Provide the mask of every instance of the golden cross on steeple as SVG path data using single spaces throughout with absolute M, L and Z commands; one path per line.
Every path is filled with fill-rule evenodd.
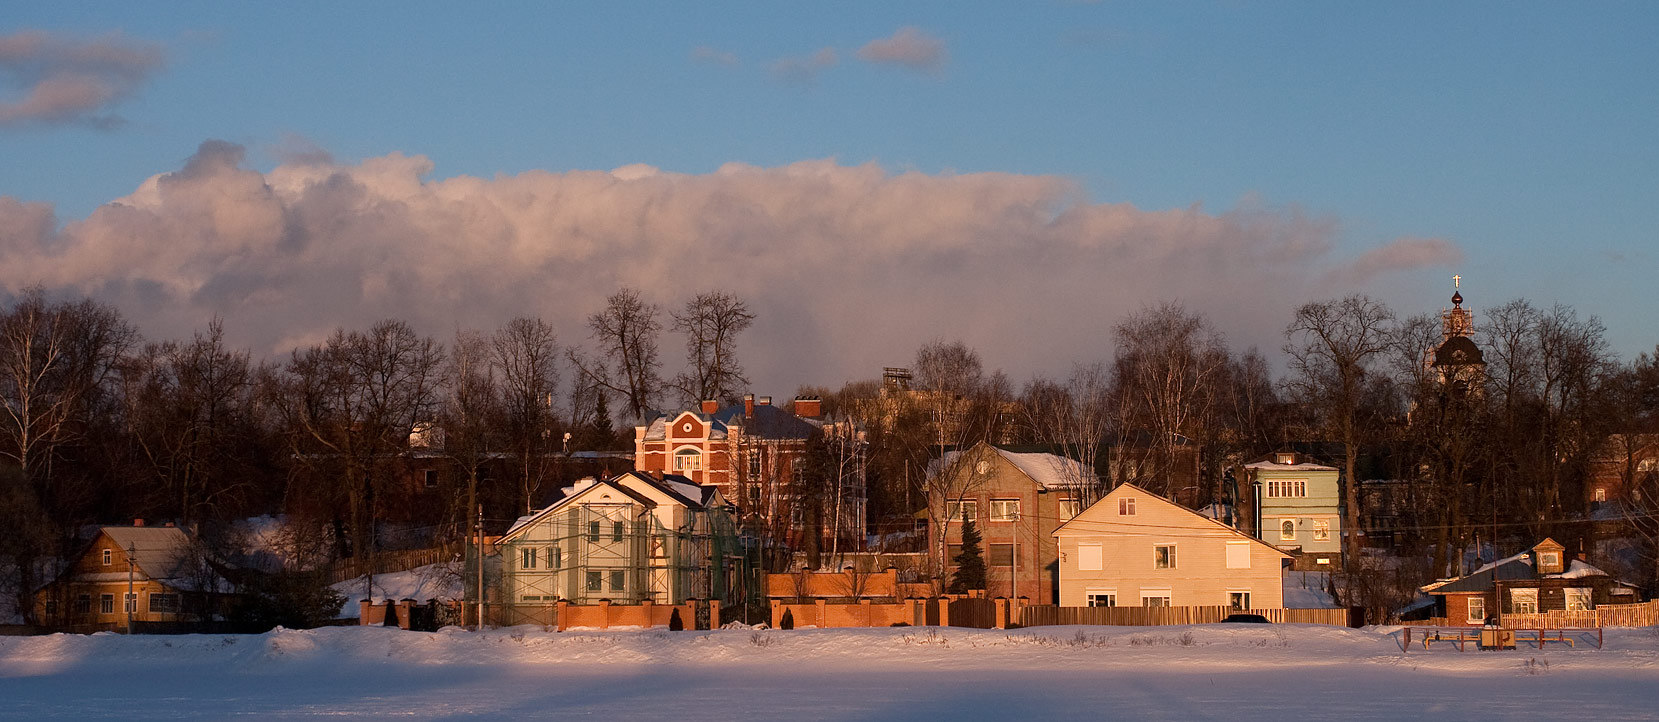
M 1454 289 L 1460 288 L 1460 284 L 1461 276 L 1459 275 L 1453 275 L 1454 283 Z

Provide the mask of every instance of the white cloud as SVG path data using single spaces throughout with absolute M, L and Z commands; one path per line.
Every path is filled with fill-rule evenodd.
M 162 66 L 165 56 L 159 47 L 114 34 L 92 39 L 81 39 L 31 30 L 0 37 L 0 78 L 19 90 L 20 97 L 10 99 L 0 95 L 0 126 L 87 124 L 99 127 L 113 127 L 124 121 L 109 108 L 133 94 L 140 85 Z
M 907 26 L 899 29 L 891 36 L 871 41 L 857 51 L 857 57 L 867 62 L 894 65 L 929 73 L 941 72 L 947 60 L 944 42 L 914 26 Z
M 920 342 L 960 337 L 1017 376 L 1033 371 L 1064 372 L 1072 361 L 1109 357 L 1110 325 L 1144 303 L 1174 298 L 1208 314 L 1240 344 L 1274 346 L 1294 304 L 1327 294 L 1334 282 L 1447 262 L 1456 252 L 1447 242 L 1406 240 L 1348 267 L 1329 260 L 1339 230 L 1334 220 L 1249 203 L 1219 213 L 1194 208 L 1148 211 L 1126 204 L 1088 202 L 1067 178 L 1001 173 L 927 174 L 815 159 L 767 169 L 733 162 L 710 174 L 686 175 L 637 164 L 610 171 L 528 172 L 513 176 L 432 178 L 428 159 L 396 153 L 346 165 L 310 151 L 265 173 L 242 167 L 242 147 L 210 140 L 178 171 L 153 177 L 130 194 L 58 228 L 48 206 L 0 198 L 0 288 L 12 292 L 33 284 L 90 295 L 119 305 L 151 338 L 182 338 L 217 313 L 235 342 L 278 354 L 322 337 L 335 326 L 362 327 L 395 316 L 444 338 L 458 326 L 492 328 L 515 315 L 540 314 L 572 342 L 586 337 L 583 321 L 619 284 L 641 288 L 650 300 L 671 306 L 710 288 L 746 297 L 760 317 L 741 345 L 759 392 L 787 395 L 800 383 L 835 383 L 906 363 Z M 664 360 L 677 361 L 676 341 L 664 338 Z

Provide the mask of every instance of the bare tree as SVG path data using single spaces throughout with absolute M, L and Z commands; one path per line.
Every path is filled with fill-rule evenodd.
M 335 539 L 349 543 L 348 555 L 366 558 L 374 549 L 378 498 L 392 480 L 395 457 L 408 448 L 409 434 L 434 422 L 438 403 L 438 372 L 445 356 L 439 343 L 418 335 L 401 321 L 377 322 L 367 333 L 337 331 L 323 344 L 295 351 L 278 384 L 271 386 L 272 402 L 281 412 L 295 459 L 310 472 L 311 488 L 335 510 Z
M 1028 384 L 1019 407 L 1034 441 L 1059 448 L 1064 455 L 1077 461 L 1079 465 L 1066 465 L 1061 468 L 1078 497 L 1081 509 L 1091 505 L 1109 490 L 1096 473 L 1115 421 L 1111 390 L 1110 372 L 1103 363 L 1075 365 L 1064 386 L 1040 380 Z
M 1286 331 L 1285 353 L 1290 357 L 1290 386 L 1319 413 L 1344 444 L 1345 565 L 1355 564 L 1359 554 L 1359 501 L 1355 476 L 1361 432 L 1359 421 L 1370 365 L 1389 349 L 1392 312 L 1383 304 L 1363 295 L 1352 295 L 1339 300 L 1309 303 L 1298 308 Z
M 1117 325 L 1114 332 L 1118 348 L 1112 375 L 1121 416 L 1118 450 L 1126 456 L 1139 446 L 1143 453 L 1126 467 L 1139 485 L 1166 496 L 1173 496 L 1182 481 L 1197 485 L 1201 479 L 1198 451 L 1208 437 L 1220 383 L 1229 361 L 1223 340 L 1201 316 L 1187 312 L 1179 303 L 1168 303 L 1140 310 Z M 1119 480 L 1126 474 L 1114 473 Z
M 624 396 L 631 419 L 640 420 L 650 408 L 662 384 L 660 380 L 657 339 L 661 327 L 658 307 L 643 301 L 635 289 L 623 288 L 608 298 L 606 307 L 588 318 L 591 338 L 600 346 L 600 356 L 594 360 L 572 353 L 571 359 L 586 380 Z
M 498 371 L 504 409 L 504 429 L 516 460 L 519 476 L 520 498 L 526 511 L 533 511 L 553 453 L 560 448 L 558 418 L 553 404 L 559 384 L 557 340 L 551 327 L 539 319 L 519 318 L 511 321 L 493 335 L 490 344 L 495 367 Z
M 674 331 L 685 335 L 688 370 L 673 382 L 687 404 L 709 399 L 723 399 L 739 393 L 748 382 L 736 357 L 736 336 L 751 326 L 755 317 L 740 298 L 723 292 L 709 292 L 698 295 L 686 303 L 683 311 L 672 314 Z
M 123 397 L 134 443 L 156 483 L 170 495 L 161 508 L 186 523 L 238 510 L 256 490 L 257 475 L 253 467 L 264 439 L 255 407 L 256 378 L 260 370 L 246 352 L 226 349 L 222 320 L 215 318 L 188 343 L 167 342 L 148 346 L 128 363 L 125 379 L 128 387 Z

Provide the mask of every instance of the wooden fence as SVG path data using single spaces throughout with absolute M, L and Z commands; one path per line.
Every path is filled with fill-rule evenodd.
M 1659 626 L 1659 599 L 1641 603 L 1600 605 L 1596 609 L 1584 611 L 1572 611 L 1558 610 L 1534 614 L 1501 614 L 1499 620 L 1500 626 L 1513 629 L 1560 629 L 1614 627 L 1636 627 Z M 1453 623 L 1442 617 L 1434 617 L 1426 621 L 1427 626 L 1456 627 L 1468 627 L 1468 623 Z
M 384 574 L 409 570 L 435 563 L 453 561 L 461 558 L 463 548 L 459 545 L 425 549 L 377 552 L 367 560 L 351 558 L 337 560 L 330 571 L 331 583 L 337 583 L 371 574 Z
M 1019 621 L 1024 626 L 1065 625 L 1154 626 L 1216 623 L 1239 611 L 1226 606 L 1120 607 L 1065 607 L 1049 605 L 1024 606 Z M 1297 623 L 1348 626 L 1350 622 L 1349 609 L 1293 609 L 1271 608 L 1249 610 L 1245 613 L 1262 615 L 1273 623 Z

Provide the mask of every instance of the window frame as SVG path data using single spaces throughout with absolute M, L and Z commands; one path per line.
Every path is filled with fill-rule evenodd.
M 1092 607 L 1118 607 L 1117 600 L 1118 595 L 1116 589 L 1107 589 L 1105 590 L 1086 590 L 1085 597 L 1085 606 Z
M 1564 610 L 1569 611 L 1591 611 L 1594 607 L 1592 589 L 1587 587 L 1569 587 L 1563 589 L 1564 599 Z
M 1080 500 L 1073 498 L 1062 498 L 1058 500 L 1058 516 L 1061 521 L 1065 521 L 1076 517 L 1081 511 Z
M 585 573 L 584 584 L 584 589 L 588 592 L 603 592 L 602 586 L 604 581 L 602 573 L 598 570 L 589 570 Z
M 703 469 L 702 458 L 703 454 L 701 450 L 694 447 L 685 447 L 675 451 L 672 456 L 672 470 L 676 472 L 697 471 Z
M 1153 545 L 1153 569 L 1157 570 L 1164 569 L 1178 569 L 1178 564 L 1176 544 L 1172 542 L 1166 543 L 1157 543 Z
M 107 615 L 115 613 L 114 601 L 116 595 L 108 593 L 101 593 L 99 596 L 99 613 Z
M 526 570 L 533 570 L 538 568 L 538 548 L 527 546 L 520 549 L 520 568 Z
M 1142 589 L 1140 593 L 1141 597 L 1141 606 L 1144 608 L 1152 608 L 1161 607 L 1165 608 L 1173 606 L 1173 601 L 1172 590 L 1168 588 L 1160 588 L 1158 589 Z M 1158 603 L 1152 603 L 1155 599 Z
M 1509 588 L 1511 614 L 1539 614 L 1539 597 L 1538 588 L 1530 587 L 1526 588 Z
M 1251 603 L 1251 592 L 1248 590 L 1228 590 L 1228 605 L 1231 610 L 1241 612 L 1248 611 L 1252 608 Z
M 179 614 L 182 608 L 182 599 L 180 594 L 174 593 L 152 593 L 148 595 L 147 604 L 148 612 L 154 614 Z
M 113 550 L 108 548 L 102 549 L 102 566 L 109 566 L 113 565 Z
M 1466 607 L 1465 622 L 1473 624 L 1484 623 L 1487 617 L 1486 604 L 1486 600 L 1484 596 L 1480 595 L 1472 595 L 1468 597 Z
M 1296 519 L 1282 519 L 1279 523 L 1280 530 L 1279 537 L 1279 541 L 1293 541 L 1297 539 L 1296 523 Z
M 1312 521 L 1312 539 L 1315 541 L 1330 541 L 1330 531 L 1331 524 L 1329 520 L 1321 520 L 1317 519 Z
M 986 545 L 986 562 L 988 567 L 1013 567 L 1015 548 L 1014 543 L 991 543 Z M 1006 563 L 1000 562 L 1006 559 Z
M 947 522 L 957 522 L 972 521 L 978 524 L 977 499 L 946 500 L 946 512 Z
M 1119 507 L 1118 514 L 1121 516 L 1136 516 L 1136 497 L 1125 496 L 1119 498 Z
M 989 509 L 988 522 L 1013 522 L 1018 520 L 1020 513 L 1020 500 L 1016 498 L 989 499 Z
M 608 591 L 615 592 L 627 592 L 626 574 L 626 570 L 611 570 L 608 579 Z

